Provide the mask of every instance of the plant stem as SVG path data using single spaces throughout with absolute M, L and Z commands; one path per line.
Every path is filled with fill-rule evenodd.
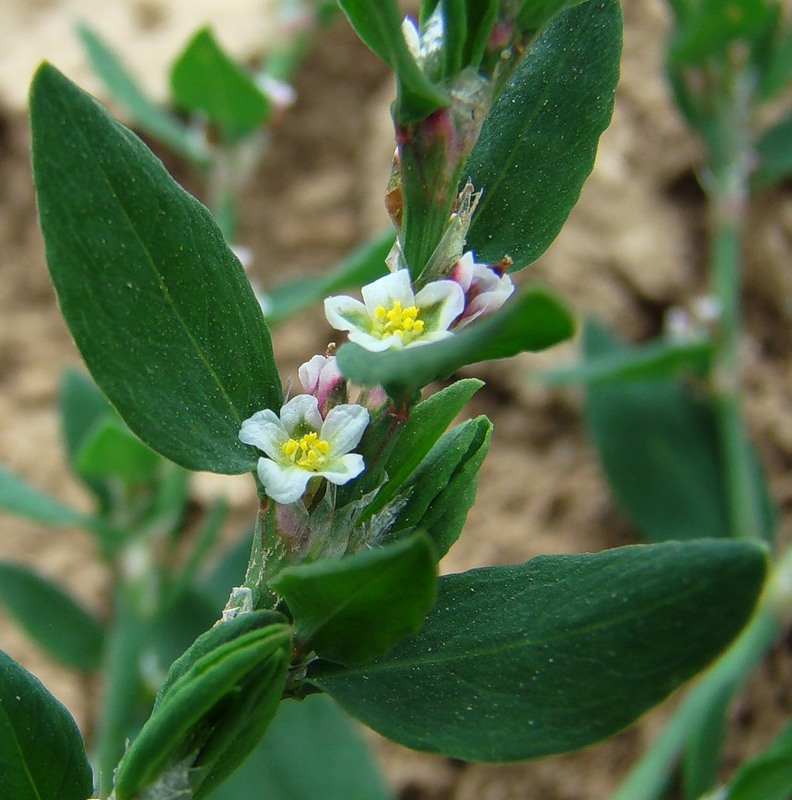
M 655 800 L 660 797 L 673 777 L 673 768 L 689 738 L 697 729 L 701 719 L 714 704 L 729 700 L 746 679 L 773 643 L 780 630 L 779 620 L 773 610 L 763 605 L 757 612 L 752 621 L 733 645 L 691 689 L 675 711 L 659 737 L 648 751 L 631 770 L 611 800 Z
M 752 80 L 747 72 L 738 68 L 727 71 L 712 136 L 709 141 L 710 179 L 706 184 L 710 204 L 711 230 L 710 262 L 711 290 L 719 308 L 719 324 L 712 378 L 712 384 L 724 465 L 730 536 L 736 538 L 762 538 L 754 482 L 752 458 L 741 414 L 740 303 L 741 281 L 741 257 L 750 166 L 751 139 L 750 120 Z
M 136 594 L 128 584 L 121 583 L 117 589 L 115 601 L 115 618 L 107 648 L 104 669 L 106 680 L 93 757 L 95 769 L 98 797 L 106 798 L 112 789 L 114 771 L 124 751 L 125 742 L 132 732 L 133 720 L 138 704 L 142 682 L 139 666 L 140 655 L 147 643 L 149 631 L 149 620 L 141 614 Z

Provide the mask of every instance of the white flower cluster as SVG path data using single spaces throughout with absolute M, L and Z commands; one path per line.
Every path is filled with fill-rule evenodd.
M 300 367 L 298 375 L 304 391 L 284 404 L 279 415 L 268 409 L 258 412 L 243 422 L 239 436 L 242 442 L 256 447 L 266 455 L 258 459 L 257 472 L 266 494 L 278 503 L 287 504 L 296 502 L 305 495 L 314 479 L 324 479 L 336 485 L 343 485 L 358 476 L 364 469 L 363 457 L 351 451 L 358 445 L 369 422 L 369 412 L 363 405 L 346 402 L 347 387 L 333 356 L 317 355 Z M 461 257 L 445 279 L 429 282 L 415 294 L 407 269 L 400 269 L 362 287 L 363 302 L 347 296 L 328 297 L 325 301 L 325 311 L 328 321 L 335 329 L 348 332 L 349 340 L 373 352 L 418 346 L 445 339 L 481 316 L 498 309 L 514 290 L 511 279 L 486 265 L 476 262 L 469 251 Z

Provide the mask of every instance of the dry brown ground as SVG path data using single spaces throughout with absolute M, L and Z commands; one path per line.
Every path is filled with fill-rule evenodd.
M 604 136 L 596 167 L 564 232 L 526 278 L 541 277 L 581 313 L 596 314 L 633 339 L 657 334 L 663 310 L 704 291 L 704 207 L 692 173 L 698 153 L 669 103 L 661 75 L 665 14 L 659 0 L 627 0 L 623 73 L 613 126 Z M 28 166 L 26 121 L 19 107 L 32 65 L 44 54 L 69 71 L 77 62 L 66 20 L 75 7 L 129 53 L 140 50 L 137 65 L 155 91 L 164 58 L 150 53 L 173 52 L 186 35 L 184 3 L 70 1 L 25 3 L 0 0 L 6 19 L 0 73 L 0 461 L 53 494 L 84 508 L 88 500 L 64 469 L 52 401 L 62 366 L 79 363 L 48 283 L 35 218 Z M 331 27 L 297 78 L 299 100 L 272 141 L 270 155 L 249 187 L 240 239 L 255 251 L 254 275 L 263 285 L 291 274 L 321 270 L 384 222 L 381 197 L 392 148 L 387 109 L 392 91 L 384 71 L 340 22 Z M 573 357 L 568 345 L 541 358 L 527 357 L 485 368 L 488 385 L 471 409 L 489 414 L 496 424 L 493 447 L 481 475 L 479 498 L 462 539 L 445 563 L 448 570 L 524 560 L 536 554 L 595 550 L 634 541 L 628 524 L 613 505 L 580 426 L 580 397 L 575 391 L 550 392 L 530 383 L 531 370 Z M 771 478 L 772 495 L 782 510 L 782 537 L 789 542 L 792 504 L 792 336 L 792 274 L 789 263 L 792 228 L 792 193 L 787 185 L 755 203 L 746 255 L 746 408 L 749 424 Z M 388 743 L 377 744 L 388 774 L 403 798 L 457 800 L 602 800 L 661 724 L 663 709 L 612 740 L 575 754 L 504 767 L 464 765 L 409 752 Z M 78 530 L 52 531 L 0 516 L 0 557 L 28 560 L 70 586 L 91 608 L 101 613 L 107 576 L 91 557 L 90 541 Z M 792 708 L 792 674 L 787 647 L 778 646 L 733 708 L 728 760 L 760 748 Z M 45 660 L 4 617 L 0 616 L 0 645 L 41 677 L 82 722 L 87 715 L 87 696 L 73 675 Z M 309 312 L 274 331 L 275 347 L 286 378 L 310 355 L 323 349 L 330 333 L 318 316 Z M 223 40 L 243 56 L 252 48 L 250 30 L 267 42 L 266 1 L 224 10 Z M 240 515 L 249 513 L 254 498 L 245 478 L 198 477 L 198 492 L 205 497 L 224 491 Z M 200 14 L 211 20 L 212 5 L 205 2 Z

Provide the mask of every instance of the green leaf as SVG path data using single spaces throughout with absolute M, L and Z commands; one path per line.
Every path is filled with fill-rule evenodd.
M 537 557 L 522 565 L 490 567 L 441 578 L 438 600 L 421 631 L 385 656 L 365 665 L 346 667 L 318 664 L 310 670 L 308 680 L 334 697 L 345 709 L 382 734 L 406 746 L 470 760 L 511 761 L 576 749 L 615 733 L 658 702 L 711 661 L 735 637 L 750 616 L 764 580 L 766 552 L 754 543 L 705 541 L 624 547 L 596 554 Z
M 711 405 L 697 397 L 677 379 L 602 382 L 590 385 L 587 393 L 585 411 L 586 426 L 616 499 L 643 536 L 651 541 L 727 536 L 729 531 L 716 418 Z M 586 359 L 602 359 L 627 350 L 610 333 L 590 322 L 584 329 L 583 346 Z
M 448 105 L 448 99 L 423 73 L 410 53 L 401 31 L 401 21 L 398 8 L 394 0 L 379 0 L 375 3 L 368 0 L 338 0 L 339 5 L 357 34 L 366 45 L 389 65 L 397 75 L 397 98 L 395 110 L 395 117 L 398 123 L 407 124 L 418 121 L 438 109 Z
M 143 91 L 114 52 L 95 30 L 82 22 L 77 24 L 76 29 L 92 68 L 104 84 L 107 91 L 129 114 L 138 128 L 193 162 L 203 165 L 209 161 L 209 152 L 197 137 L 175 117 L 154 103 Z
M 782 180 L 792 174 L 792 114 L 789 114 L 764 132 L 756 146 L 756 154 L 758 158 L 758 164 L 751 177 L 753 189 L 764 189 Z
M 469 510 L 475 499 L 479 469 L 488 451 L 493 425 L 484 415 L 455 427 L 440 439 L 400 491 L 407 500 L 398 512 L 387 537 L 397 538 L 415 530 L 423 530 L 433 542 L 438 557 L 445 555 L 460 535 Z
M 78 370 L 66 368 L 62 375 L 59 390 L 59 405 L 61 417 L 62 433 L 69 464 L 74 471 L 95 494 L 103 510 L 108 510 L 111 503 L 111 493 L 106 481 L 88 478 L 80 473 L 77 464 L 77 458 L 86 439 L 99 421 L 113 412 L 105 397 L 92 380 Z
M 327 273 L 290 280 L 277 285 L 263 295 L 263 302 L 267 322 L 271 325 L 336 292 L 370 283 L 387 272 L 385 260 L 392 248 L 395 237 L 392 231 L 388 230 L 357 248 Z
M 535 261 L 555 238 L 579 196 L 581 188 L 593 165 L 599 137 L 610 121 L 617 78 L 621 44 L 621 12 L 617 0 L 593 0 L 564 12 L 552 21 L 523 58 L 487 118 L 463 174 L 484 191 L 469 232 L 467 244 L 482 262 L 495 263 L 507 255 L 513 259 L 515 271 Z
M 591 384 L 604 381 L 664 378 L 679 374 L 681 369 L 687 368 L 696 373 L 705 373 L 712 360 L 713 344 L 710 340 L 679 342 L 656 340 L 647 343 L 605 352 L 601 355 L 587 357 L 584 363 L 568 367 L 563 367 L 538 375 L 536 379 L 544 385 L 553 386 L 576 382 Z
M 0 602 L 37 644 L 56 660 L 73 668 L 83 670 L 95 670 L 99 668 L 103 646 L 104 632 L 98 620 L 57 585 L 20 564 L 0 561 Z
M 780 622 L 776 611 L 762 606 L 734 643 L 718 661 L 698 679 L 675 709 L 659 737 L 633 767 L 611 800 L 660 800 L 672 778 L 675 764 L 682 749 L 699 728 L 709 709 L 722 703 L 724 696 L 732 696 L 747 680 L 779 634 Z
M 314 694 L 299 702 L 290 701 L 282 702 L 272 723 L 261 742 L 248 760 L 219 788 L 210 795 L 209 800 L 235 800 L 258 797 L 275 800 L 393 800 L 393 796 L 386 788 L 384 780 L 363 738 L 348 719 L 326 695 Z
M 207 118 L 221 129 L 226 137 L 232 140 L 240 138 L 260 127 L 269 116 L 270 108 L 268 99 L 246 72 L 224 52 L 215 39 L 209 27 L 203 27 L 197 31 L 173 63 L 170 79 L 172 93 L 177 105 L 186 110 L 205 114 Z
M 83 524 L 86 520 L 85 516 L 63 504 L 59 501 L 27 483 L 4 468 L 0 466 L 0 510 L 9 513 L 51 525 L 70 525 Z
M 566 9 L 587 1 L 585 0 L 524 0 L 522 7 L 517 17 L 517 24 L 519 28 L 527 33 L 532 34 L 538 31 L 557 14 Z
M 496 313 L 471 325 L 461 332 L 441 341 L 417 347 L 376 353 L 370 352 L 353 343 L 344 344 L 338 351 L 338 365 L 344 375 L 359 384 L 371 386 L 380 385 L 418 389 L 439 378 L 445 378 L 464 365 L 487 360 L 509 357 L 521 352 L 543 350 L 572 336 L 574 332 L 574 322 L 569 312 L 558 300 L 545 291 L 534 288 L 521 292 Z
M 161 458 L 132 435 L 120 420 L 109 417 L 96 425 L 81 450 L 77 462 L 80 472 L 90 477 L 97 478 L 110 476 L 120 478 L 129 483 L 138 483 L 150 480 L 161 463 Z
M 482 61 L 490 34 L 498 16 L 498 0 L 467 0 L 467 39 L 463 56 L 463 63 L 477 69 Z
M 83 742 L 76 725 L 66 708 L 49 693 L 39 680 L 0 650 L 0 783 L 5 797 L 15 800 L 84 800 L 91 795 L 93 786 L 90 766 L 87 761 Z
M 190 469 L 238 474 L 255 468 L 256 454 L 236 439 L 242 421 L 260 408 L 280 408 L 281 396 L 268 330 L 240 264 L 229 250 L 208 211 L 171 180 L 160 163 L 134 135 L 112 119 L 95 101 L 46 63 L 37 72 L 31 91 L 34 178 L 48 264 L 64 317 L 93 377 L 133 432 L 157 452 Z
M 366 509 L 363 519 L 369 517 L 384 507 L 387 502 L 393 498 L 403 483 L 419 465 L 454 419 L 459 414 L 475 392 L 484 385 L 482 381 L 470 378 L 457 381 L 416 405 L 406 423 L 398 431 L 398 439 L 385 464 L 384 470 L 389 478 Z
M 289 627 L 275 620 L 276 615 L 247 613 L 216 626 L 201 637 L 172 667 L 158 694 L 154 711 L 120 762 L 115 780 L 115 790 L 118 800 L 127 800 L 159 780 L 167 781 L 170 773 L 183 770 L 185 757 L 195 770 L 191 777 L 194 798 L 200 796 L 199 786 L 206 792 L 250 752 L 275 712 L 282 693 L 288 659 L 290 632 Z M 225 764 L 216 763 L 225 754 Z
M 467 0 L 442 0 L 442 10 L 444 30 L 443 58 L 444 56 L 443 73 L 443 79 L 453 79 L 463 68 L 464 51 L 468 33 L 467 26 Z
M 733 779 L 724 800 L 789 800 L 792 783 L 792 723 L 788 723 L 765 751 L 755 758 L 742 765 Z
M 404 637 L 418 630 L 434 600 L 436 591 L 437 559 L 429 539 L 422 532 L 396 543 L 357 553 L 339 560 L 325 560 L 283 569 L 269 584 L 285 599 L 295 620 L 297 641 L 327 660 L 342 663 L 362 662 L 384 653 Z
M 689 14 L 672 39 L 669 53 L 671 61 L 676 64 L 699 64 L 711 57 L 727 57 L 727 48 L 735 41 L 750 43 L 755 37 L 763 33 L 771 12 L 771 4 L 764 0 L 702 0 L 691 7 L 694 12 Z

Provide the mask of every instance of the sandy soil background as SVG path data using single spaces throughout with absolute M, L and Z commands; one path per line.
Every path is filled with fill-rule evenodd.
M 102 96 L 80 56 L 70 23 L 77 14 L 105 33 L 155 95 L 162 95 L 165 66 L 198 23 L 214 22 L 222 42 L 241 58 L 251 57 L 277 35 L 269 2 L 188 2 L 65 0 L 0 0 L 0 347 L 0 461 L 49 492 L 85 509 L 89 500 L 65 470 L 53 403 L 62 366 L 79 362 L 49 286 L 33 205 L 23 100 L 32 70 L 43 56 Z M 693 173 L 699 152 L 671 107 L 662 77 L 663 36 L 668 22 L 660 0 L 626 0 L 623 73 L 612 127 L 604 135 L 595 169 L 564 231 L 545 256 L 521 278 L 548 283 L 581 314 L 595 314 L 634 340 L 654 336 L 668 307 L 685 304 L 704 290 L 705 207 Z M 392 90 L 386 72 L 339 20 L 326 31 L 295 80 L 299 98 L 272 139 L 269 155 L 248 188 L 239 240 L 254 251 L 253 275 L 264 286 L 285 276 L 321 270 L 386 222 L 381 200 L 393 146 L 388 110 Z M 461 540 L 444 565 L 453 571 L 478 565 L 522 561 L 538 553 L 590 551 L 635 541 L 630 527 L 611 500 L 580 425 L 580 395 L 574 391 L 548 391 L 531 382 L 532 371 L 572 359 L 574 344 L 545 355 L 489 365 L 483 371 L 489 386 L 472 402 L 471 413 L 488 413 L 495 423 L 494 445 L 482 471 L 478 501 Z M 755 202 L 746 256 L 746 408 L 749 425 L 771 479 L 772 496 L 782 511 L 782 539 L 792 540 L 792 360 L 792 269 L 792 192 L 788 184 Z M 662 723 L 665 708 L 610 741 L 575 754 L 503 767 L 466 765 L 410 752 L 374 738 L 391 783 L 405 800 L 601 800 Z M 29 561 L 70 587 L 91 609 L 102 611 L 107 577 L 91 556 L 91 542 L 78 530 L 51 531 L 0 515 L 0 557 Z M 792 673 L 788 642 L 775 649 L 730 713 L 729 763 L 765 744 L 792 708 Z M 89 707 L 85 689 L 69 672 L 50 663 L 0 613 L 0 646 L 42 678 L 82 723 Z M 308 312 L 273 331 L 283 378 L 295 377 L 297 364 L 323 348 L 332 335 L 317 313 Z M 225 492 L 240 517 L 253 511 L 253 495 L 248 479 L 201 475 L 196 486 L 201 499 Z M 165 153 L 166 162 L 191 189 L 201 188 Z

